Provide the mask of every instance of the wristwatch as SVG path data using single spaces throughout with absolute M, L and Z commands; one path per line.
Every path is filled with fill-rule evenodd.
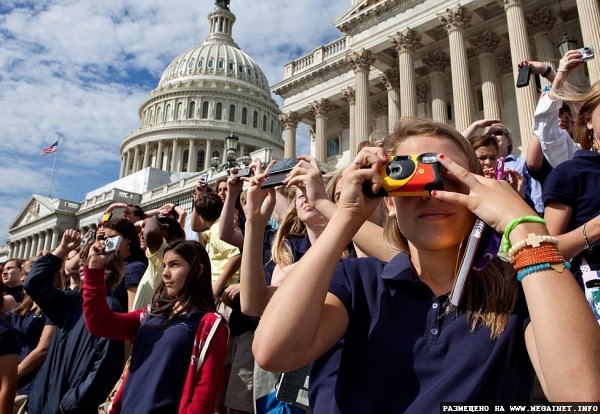
M 549 65 L 548 64 L 546 71 L 542 74 L 540 75 L 545 78 L 552 72 L 553 68 Z

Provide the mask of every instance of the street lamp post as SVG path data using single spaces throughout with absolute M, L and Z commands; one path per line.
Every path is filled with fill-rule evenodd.
M 237 145 L 239 138 L 231 131 L 226 138 L 226 162 L 220 166 L 220 157 L 211 157 L 211 164 L 214 169 L 219 172 L 226 168 L 229 169 L 235 167 L 239 167 L 239 164 L 236 163 L 237 155 Z M 245 158 L 241 161 L 245 163 Z

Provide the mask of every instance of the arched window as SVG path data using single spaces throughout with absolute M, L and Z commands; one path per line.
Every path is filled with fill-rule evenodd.
M 216 108 L 216 112 L 215 119 L 220 120 L 222 119 L 222 103 L 217 103 Z
M 265 115 L 263 115 L 262 127 L 263 131 L 267 132 L 266 131 L 267 127 L 267 116 Z
M 153 124 L 154 120 L 154 112 L 152 109 L 150 112 L 148 123 L 149 121 L 149 124 Z
M 201 149 L 202 150 L 198 150 L 197 154 L 196 171 L 200 171 L 204 170 L 205 166 L 205 150 Z
M 259 112 L 255 111 L 253 113 L 253 126 L 254 128 L 258 128 L 258 113 Z
M 243 108 L 242 111 L 242 119 L 241 121 L 243 125 L 247 125 L 247 122 L 248 112 L 247 108 Z
M 198 61 L 197 67 L 200 68 L 202 68 L 204 65 L 204 59 L 202 56 Z
M 229 108 L 229 113 L 228 118 L 229 122 L 235 122 L 235 105 L 231 104 Z
M 191 101 L 189 105 L 188 114 L 188 118 L 195 118 L 195 101 Z
M 208 118 L 209 104 L 206 100 L 202 105 L 202 117 L 203 119 L 207 119 Z
M 158 107 L 157 110 L 156 118 L 156 122 L 161 122 L 163 121 L 162 116 L 162 107 Z
M 177 119 L 184 119 L 184 107 L 182 102 L 179 102 L 177 106 Z
M 166 114 L 167 120 L 172 120 L 171 104 L 167 104 L 166 109 Z
M 188 61 L 188 71 L 190 71 L 194 68 L 195 60 L 196 59 L 192 58 Z
M 214 64 L 214 61 L 211 57 L 208 61 L 208 68 L 213 68 Z
M 273 134 L 274 132 L 274 121 L 275 120 L 271 119 L 270 129 L 270 133 Z

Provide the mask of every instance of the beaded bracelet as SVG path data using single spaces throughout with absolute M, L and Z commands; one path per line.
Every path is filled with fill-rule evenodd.
M 506 225 L 502 238 L 501 243 L 501 250 L 507 254 L 511 247 L 510 239 L 509 241 L 509 236 L 513 229 L 519 224 L 525 222 L 536 223 L 540 223 L 546 225 L 546 221 L 538 216 L 525 216 L 518 218 L 511 221 Z
M 538 235 L 534 233 L 529 233 L 527 238 L 513 245 L 508 251 L 508 256 L 511 260 L 515 256 L 516 252 L 522 249 L 527 246 L 535 247 L 539 247 L 543 243 L 552 243 L 556 245 L 558 244 L 558 240 L 556 237 L 547 235 Z
M 517 280 L 522 283 L 523 278 L 528 275 L 537 272 L 547 270 L 551 268 L 560 273 L 562 273 L 566 267 L 566 269 L 570 269 L 571 266 L 569 262 L 565 261 L 561 263 L 552 264 L 550 263 L 542 263 L 535 265 L 527 267 L 517 273 Z

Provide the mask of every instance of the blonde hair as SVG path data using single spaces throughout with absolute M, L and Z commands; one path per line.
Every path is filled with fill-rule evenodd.
M 476 330 L 479 325 L 483 325 L 490 329 L 490 338 L 495 339 L 504 331 L 517 300 L 518 292 L 518 285 L 512 267 L 500 259 L 496 257 L 484 270 L 480 271 L 471 270 L 467 280 L 462 301 L 458 308 L 464 311 L 471 330 Z M 477 174 L 482 175 L 482 168 L 469 142 L 459 133 L 447 125 L 428 120 L 413 118 L 403 118 L 398 122 L 392 135 L 385 140 L 383 148 L 395 154 L 397 149 L 407 139 L 418 136 L 423 136 L 450 141 L 460 149 L 467 157 L 469 170 Z M 400 231 L 396 218 L 387 218 L 383 234 L 386 240 L 394 249 L 408 252 L 408 241 Z M 457 261 L 455 276 L 463 254 L 466 243 L 462 243 Z M 464 240 L 469 236 L 465 233 Z M 453 310 L 449 308 L 447 312 Z
M 273 261 L 281 267 L 288 266 L 294 262 L 293 254 L 289 242 L 285 239 L 291 236 L 291 238 L 304 236 L 306 232 L 306 226 L 300 219 L 297 214 L 295 203 L 296 188 L 294 187 L 287 193 L 288 197 L 289 205 L 274 239 L 271 252 Z

